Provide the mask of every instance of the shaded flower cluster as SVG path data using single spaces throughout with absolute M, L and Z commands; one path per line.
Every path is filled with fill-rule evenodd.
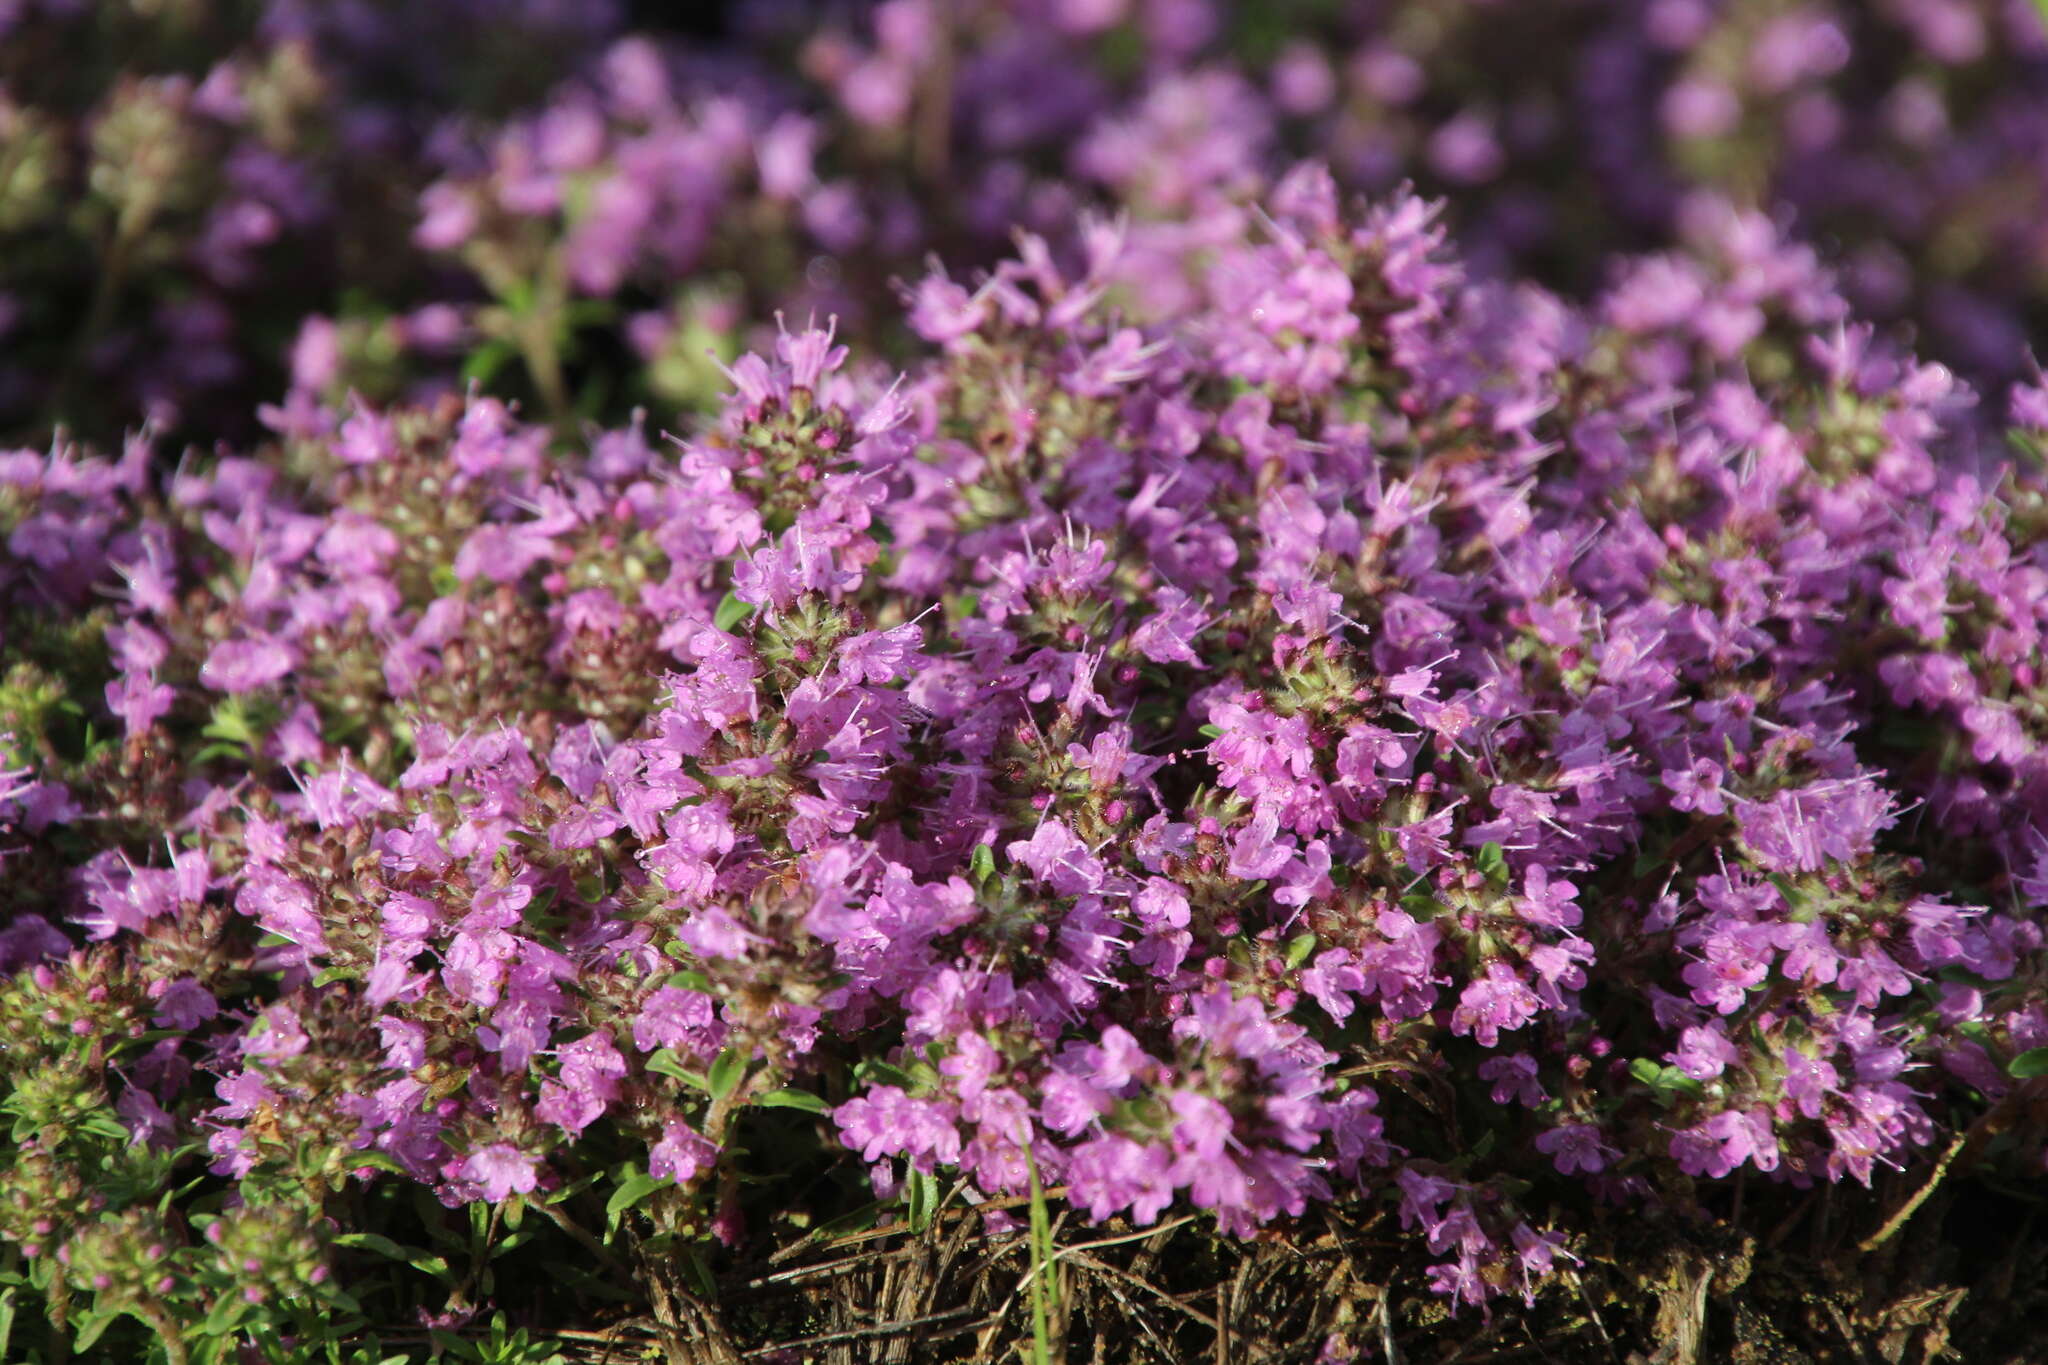
M 1974 380 L 2001 385 L 2030 373 L 2027 346 L 2044 319 L 2048 31 L 2033 0 L 1890 0 L 1879 4 L 1652 1 L 1228 5 L 1215 0 L 895 0 L 857 7 L 762 0 L 733 6 L 723 34 L 680 33 L 681 17 L 629 32 L 625 6 L 524 0 L 231 5 L 183 1 L 140 9 L 20 4 L 0 18 L 0 244 L 0 431 L 15 440 L 58 422 L 107 440 L 146 419 L 210 439 L 302 427 L 358 390 L 383 403 L 480 382 L 555 419 L 716 408 L 718 356 L 768 345 L 767 318 L 839 315 L 848 333 L 892 351 L 903 340 L 891 288 L 934 252 L 960 269 L 991 265 L 1020 225 L 1070 249 L 1081 209 L 1130 215 L 1133 252 L 1156 260 L 1126 305 L 1156 322 L 1192 304 L 1173 263 L 1230 238 L 1293 157 L 1317 158 L 1348 192 L 1444 194 L 1475 273 L 1536 280 L 1583 302 L 1611 286 L 1618 253 L 1681 251 L 1635 266 L 1625 309 L 1639 323 L 1675 318 L 1735 346 L 1779 305 L 1801 307 L 1800 261 L 1820 252 L 1854 310 Z

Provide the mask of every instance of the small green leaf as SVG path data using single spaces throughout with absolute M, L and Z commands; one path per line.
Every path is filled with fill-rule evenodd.
M 481 1361 L 481 1355 L 476 1347 L 458 1335 L 439 1329 L 429 1329 L 429 1339 L 440 1352 L 446 1354 L 451 1353 L 461 1359 L 469 1361 Z
M 984 885 L 997 871 L 992 847 L 986 843 L 976 845 L 970 860 L 970 871 L 977 885 Z
M 823 1098 L 807 1091 L 786 1088 L 769 1092 L 758 1097 L 753 1103 L 761 1107 L 798 1109 L 812 1114 L 825 1115 L 831 1113 L 831 1106 Z
M 1636 1058 L 1630 1064 L 1630 1074 L 1639 1081 L 1655 1090 L 1660 1101 L 1669 1104 L 1678 1093 L 1696 1097 L 1704 1094 L 1704 1086 L 1675 1066 L 1662 1064 L 1650 1058 Z
M 74 1351 L 81 1353 L 88 1351 L 115 1320 L 121 1316 L 121 1309 L 99 1310 L 89 1315 L 78 1325 L 73 1344 Z
M 1220 738 L 1222 734 L 1221 728 L 1213 724 L 1204 724 L 1198 728 L 1198 733 L 1207 738 L 1213 739 Z
M 349 1170 L 354 1171 L 372 1169 L 395 1175 L 409 1176 L 408 1170 L 386 1153 L 365 1150 L 351 1153 L 349 1157 Z
M 711 1085 L 702 1074 L 687 1069 L 672 1049 L 664 1048 L 657 1051 L 647 1059 L 646 1066 L 650 1071 L 671 1077 L 695 1088 L 708 1091 Z
M 1291 968 L 1299 968 L 1309 959 L 1317 944 L 1316 935 L 1312 932 L 1304 932 L 1291 939 L 1286 946 L 1285 959 L 1287 966 Z
M 230 697 L 216 706 L 207 724 L 201 731 L 202 737 L 244 745 L 254 745 L 260 737 L 244 705 L 239 699 Z
M 487 387 L 503 366 L 517 355 L 516 348 L 509 342 L 502 339 L 492 339 L 477 347 L 465 360 L 463 367 L 463 380 Z
M 119 1142 L 128 1142 L 132 1136 L 127 1127 L 106 1111 L 94 1111 L 79 1121 L 78 1126 L 96 1136 Z
M 2028 1079 L 2048 1075 L 2048 1047 L 2038 1047 L 2018 1054 L 2008 1063 L 2007 1070 L 2010 1075 L 2018 1079 Z
M 1781 874 L 1769 874 L 1768 879 L 1780 893 L 1789 908 L 1796 912 L 1804 907 L 1807 897 L 1791 879 Z
M 894 1064 L 870 1057 L 856 1064 L 854 1070 L 856 1078 L 867 1084 L 885 1084 L 908 1090 L 915 1087 L 916 1080 L 907 1070 Z
M 392 1239 L 376 1233 L 354 1233 L 335 1236 L 332 1241 L 339 1246 L 371 1251 L 395 1261 L 406 1262 L 410 1260 L 410 1253 Z
M 936 1217 L 941 1198 L 938 1177 L 933 1173 L 912 1168 L 904 1185 L 911 1231 L 921 1233 L 929 1229 Z
M 658 1178 L 646 1173 L 639 1173 L 626 1180 L 613 1192 L 606 1205 L 607 1235 L 616 1230 L 625 1213 L 644 1200 L 656 1190 L 670 1183 L 667 1177 Z
M 457 1282 L 446 1258 L 421 1248 L 404 1246 L 385 1236 L 371 1233 L 341 1234 L 333 1239 L 337 1245 L 371 1252 L 401 1264 L 408 1265 L 450 1286 Z
M 707 1300 L 717 1299 L 717 1284 L 709 1265 L 698 1245 L 691 1242 L 680 1247 L 683 1263 L 698 1293 Z
M 730 631 L 755 610 L 754 605 L 741 600 L 733 592 L 728 592 L 715 611 L 714 623 L 720 631 Z
M 1489 880 L 1497 885 L 1506 885 L 1510 876 L 1504 850 L 1499 843 L 1488 841 L 1481 846 L 1474 860 L 1477 867 Z
M 686 970 L 673 973 L 666 978 L 665 984 L 670 987 L 693 990 L 705 994 L 712 994 L 712 982 L 700 971 Z
M 748 1058 L 737 1049 L 727 1048 L 714 1060 L 708 1075 L 708 1090 L 715 1102 L 723 1101 L 735 1091 L 746 1073 Z

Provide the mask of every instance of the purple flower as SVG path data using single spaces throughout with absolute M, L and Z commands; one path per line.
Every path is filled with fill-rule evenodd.
M 681 1121 L 671 1120 L 664 1125 L 662 1138 L 651 1146 L 649 1154 L 649 1173 L 658 1179 L 672 1179 L 679 1185 L 686 1185 L 716 1165 L 718 1148 L 706 1138 Z
M 461 1165 L 461 1177 L 476 1184 L 483 1198 L 494 1203 L 506 1201 L 513 1193 L 530 1194 L 538 1185 L 537 1163 L 532 1156 L 506 1143 L 493 1143 L 485 1146 L 472 1153 Z
M 1529 1022 L 1540 1008 L 1537 998 L 1518 974 L 1507 963 L 1495 962 L 1488 965 L 1483 974 L 1465 987 L 1451 1016 L 1451 1032 L 1460 1035 L 1469 1034 L 1484 1047 L 1496 1046 L 1500 1032 L 1519 1029 Z
M 1535 1138 L 1534 1147 L 1550 1156 L 1559 1172 L 1568 1175 L 1578 1172 L 1597 1175 L 1620 1153 L 1601 1142 L 1598 1126 L 1581 1122 L 1547 1129 Z
M 673 986 L 663 986 L 652 993 L 642 1005 L 633 1025 L 634 1045 L 645 1053 L 666 1047 L 680 1050 L 687 1056 L 704 1059 L 714 1056 L 723 1045 L 727 1029 L 717 1018 L 715 1003 L 711 997 L 699 991 Z
M 254 635 L 223 641 L 211 650 L 199 674 L 201 681 L 215 690 L 235 694 L 246 693 L 276 684 L 290 674 L 299 660 L 290 646 L 269 636 Z
M 1574 902 L 1578 889 L 1572 882 L 1551 878 L 1546 868 L 1540 863 L 1531 865 L 1525 873 L 1522 897 L 1517 901 L 1517 907 L 1523 918 L 1533 924 L 1548 928 L 1565 929 L 1576 927 L 1582 920 L 1581 908 Z
M 1665 1055 L 1667 1059 L 1693 1080 L 1706 1081 L 1720 1076 L 1725 1069 L 1740 1062 L 1742 1054 L 1727 1037 L 1719 1022 L 1683 1029 L 1679 1050 Z
M 1070 1199 L 1098 1222 L 1127 1211 L 1133 1222 L 1142 1227 L 1155 1222 L 1174 1197 L 1173 1160 L 1170 1150 L 1157 1144 L 1144 1144 L 1112 1133 L 1082 1143 L 1070 1151 L 1065 1177 Z
M 908 676 L 915 664 L 920 635 L 915 624 L 907 623 L 884 632 L 868 632 L 848 638 L 838 647 L 837 664 L 839 676 L 850 683 L 886 684 Z
M 555 550 L 552 539 L 529 523 L 485 525 L 471 534 L 456 555 L 452 569 L 458 579 L 468 580 L 483 576 L 495 582 L 508 583 L 517 581 L 535 564 L 550 557 Z
M 1718 815 L 1724 812 L 1726 805 L 1720 789 L 1723 772 L 1721 766 L 1708 759 L 1698 759 L 1687 768 L 1662 771 L 1662 781 L 1672 791 L 1671 806 L 1679 811 L 1695 811 L 1703 815 Z
M 1896 822 L 1892 799 L 1867 773 L 1853 777 L 1780 792 L 1768 799 L 1739 805 L 1736 817 L 1744 840 L 1767 870 L 1786 873 L 1819 871 L 1831 860 L 1851 863 L 1870 850 L 1878 833 Z
M 541 1098 L 535 1107 L 536 1116 L 577 1134 L 601 1117 L 608 1105 L 618 1097 L 620 1080 L 626 1075 L 626 1062 L 606 1037 L 594 1033 L 557 1049 L 560 1066 L 559 1078 L 543 1081 Z
M 839 1106 L 832 1116 L 841 1130 L 841 1141 L 872 1165 L 888 1152 L 947 1165 L 959 1160 L 961 1145 L 958 1130 L 949 1106 L 912 1099 L 896 1086 L 877 1086 Z
M 1537 1065 L 1535 1059 L 1527 1054 L 1511 1054 L 1489 1058 L 1480 1064 L 1478 1071 L 1480 1079 L 1492 1081 L 1492 1099 L 1497 1104 L 1518 1103 L 1530 1108 L 1543 1103 L 1547 1097 L 1537 1078 Z
M 219 1008 L 214 996 L 190 976 L 167 983 L 155 997 L 156 1011 L 151 1020 L 159 1026 L 189 1032 L 215 1016 Z

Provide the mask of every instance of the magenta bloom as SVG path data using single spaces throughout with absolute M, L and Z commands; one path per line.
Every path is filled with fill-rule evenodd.
M 290 673 L 298 659 L 289 646 L 271 637 L 258 635 L 223 641 L 212 649 L 200 671 L 200 680 L 216 690 L 234 694 L 246 693 L 276 684 Z
M 537 1164 L 531 1156 L 507 1144 L 498 1143 L 488 1145 L 471 1154 L 461 1166 L 461 1176 L 478 1186 L 483 1197 L 492 1202 L 502 1202 L 514 1193 L 531 1193 L 537 1186 Z

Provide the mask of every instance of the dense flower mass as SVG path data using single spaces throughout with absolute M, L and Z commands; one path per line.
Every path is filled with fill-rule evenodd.
M 845 11 L 745 5 L 719 40 L 623 33 L 610 5 L 94 6 L 0 5 L 0 246 L 0 428 L 27 434 L 0 455 L 0 939 L 1 1285 L 32 1288 L 56 1341 L 147 1326 L 177 1365 L 382 1322 L 451 1329 L 495 1304 L 493 1249 L 559 1233 L 584 1263 L 542 1273 L 598 1299 L 628 1257 L 664 1330 L 715 1307 L 714 1260 L 880 1218 L 921 1229 L 961 1204 L 995 1237 L 1033 1218 L 1037 1310 L 1055 1293 L 1047 1203 L 1120 1239 L 1193 1224 L 1245 1243 L 1365 1208 L 1451 1313 L 1537 1298 L 1613 1211 L 1686 1228 L 1869 1190 L 1877 1247 L 1953 1167 L 2034 1181 L 2048 1167 L 2048 390 L 2024 345 L 2044 306 L 2048 37 L 2030 5 L 1397 4 L 1267 18 L 1198 0 L 901 0 Z M 439 1287 L 378 1304 L 341 1269 L 369 1256 Z M 416 51 L 435 15 L 487 35 L 444 66 Z M 101 34 L 161 66 L 41 63 Z M 1346 1316 L 1322 1358 L 1369 1348 Z
M 1163 269 L 1116 224 L 1092 223 L 1070 260 L 1033 237 L 983 279 L 907 285 L 927 353 L 899 375 L 809 325 L 733 362 L 721 418 L 687 437 L 552 436 L 490 398 L 347 412 L 258 454 L 167 465 L 56 448 L 6 457 L 9 779 L 8 1069 L 23 1148 L 9 1239 L 91 1265 L 165 1238 L 160 1281 L 95 1293 L 205 1307 L 209 1239 L 257 1238 L 268 1285 L 316 1284 L 327 1199 L 358 1183 L 415 1182 L 449 1205 L 564 1190 L 612 1151 L 694 1199 L 729 1239 L 731 1125 L 750 1106 L 811 1108 L 885 1195 L 919 1172 L 957 1174 L 987 1198 L 1057 1184 L 1087 1217 L 1149 1224 L 1185 1205 L 1238 1236 L 1355 1191 L 1388 1190 L 1457 1301 L 1531 1291 L 1569 1244 L 1527 1192 L 1541 1168 L 1625 1205 L 1683 1200 L 1681 1178 L 1868 1184 L 1879 1167 L 1909 1167 L 2015 1085 L 2013 1061 L 2048 1043 L 2048 722 L 2035 673 L 2048 612 L 2048 503 L 2038 474 L 1979 445 L 1971 391 L 1844 321 L 1821 273 L 1739 346 L 1634 308 L 1634 271 L 1591 308 L 1466 277 L 1428 203 L 1404 196 L 1348 212 L 1321 168 L 1299 167 L 1232 236 L 1178 262 L 1186 305 L 1140 327 L 1116 301 Z M 107 1148 L 92 1114 L 159 1183 L 195 1160 L 244 1189 L 242 1210 L 197 1241 L 158 1228 L 158 1183 L 134 1177 L 104 1210 L 58 1200 Z M 1490 1161 L 1456 1144 L 1497 1133 Z

